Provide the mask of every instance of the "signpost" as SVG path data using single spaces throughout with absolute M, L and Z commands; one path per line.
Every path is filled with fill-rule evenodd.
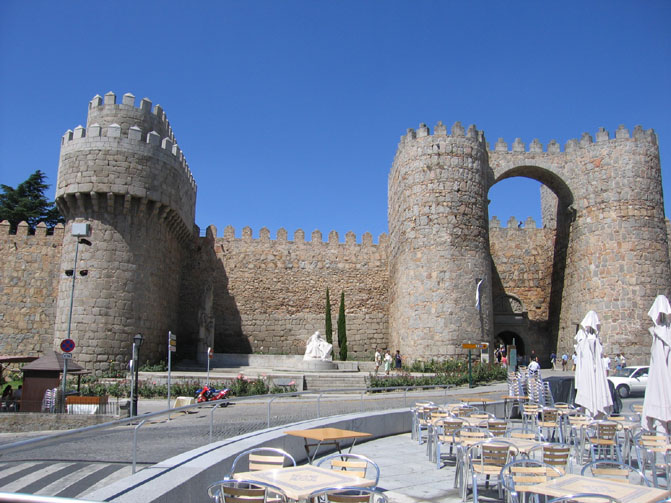
M 62 407 L 61 412 L 65 413 L 66 391 L 67 371 L 68 365 L 68 361 L 72 358 L 71 351 L 73 351 L 75 347 L 75 341 L 69 338 L 63 339 L 60 344 L 60 347 L 63 352 L 63 366 L 62 389 Z
M 171 390 L 171 354 L 176 351 L 176 335 L 169 331 L 168 334 L 168 366 L 167 389 L 167 394 L 168 408 L 170 408 Z
M 489 345 L 490 344 L 485 342 L 481 343 L 473 343 L 467 342 L 469 343 L 462 343 L 462 348 L 468 350 L 468 370 L 469 388 L 473 388 L 472 369 L 472 350 L 476 349 L 483 350 L 487 350 Z
M 213 348 L 209 347 L 208 346 L 207 355 L 208 356 L 207 363 L 207 385 L 209 388 L 210 365 L 210 361 L 213 357 L 214 353 L 213 352 Z

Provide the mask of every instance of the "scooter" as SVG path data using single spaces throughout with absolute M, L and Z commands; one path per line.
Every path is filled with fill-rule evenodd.
M 195 391 L 195 398 L 198 404 L 199 403 L 210 401 L 221 400 L 228 398 L 230 393 L 230 389 L 225 388 L 218 390 L 212 387 L 208 387 L 207 385 Z M 225 407 L 229 404 L 225 403 L 221 405 Z

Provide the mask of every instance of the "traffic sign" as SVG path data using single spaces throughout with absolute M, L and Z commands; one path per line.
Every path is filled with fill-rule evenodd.
M 72 359 L 72 354 L 70 353 L 63 353 L 62 355 L 63 359 Z
M 479 349 L 481 350 L 488 349 L 488 343 L 463 343 L 462 346 L 463 349 Z
M 74 350 L 75 346 L 75 343 L 73 339 L 68 338 L 61 341 L 60 348 L 64 353 L 69 353 Z
M 169 352 L 176 352 L 176 335 L 171 332 L 169 332 L 169 341 L 168 339 Z
M 208 358 L 211 359 L 213 358 L 214 352 L 213 353 L 213 348 L 209 347 L 211 348 L 208 348 Z

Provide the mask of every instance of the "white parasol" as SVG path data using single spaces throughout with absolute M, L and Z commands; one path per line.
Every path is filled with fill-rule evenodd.
M 600 324 L 597 314 L 593 311 L 589 311 L 581 323 L 578 332 L 575 337 L 576 342 L 577 360 L 575 376 L 576 395 L 575 403 L 586 409 L 589 414 L 594 417 L 608 416 L 612 410 L 613 404 L 606 375 L 606 369 L 602 357 L 602 346 L 599 338 Z
M 667 434 L 671 433 L 671 306 L 667 298 L 663 295 L 658 295 L 648 313 L 656 325 L 649 329 L 652 336 L 651 356 L 648 381 L 642 413 L 642 426 L 651 430 L 656 429 Z

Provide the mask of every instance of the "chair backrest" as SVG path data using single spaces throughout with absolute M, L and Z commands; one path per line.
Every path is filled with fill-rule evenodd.
M 513 445 L 504 440 L 496 439 L 489 439 L 475 444 L 468 449 L 467 453 L 467 457 L 471 466 L 479 465 L 481 468 L 490 467 L 497 467 L 502 468 L 509 462 L 510 458 L 519 454 L 519 450 Z
M 208 487 L 208 495 L 213 502 L 220 503 L 266 503 L 269 492 L 276 498 L 279 497 L 280 501 L 287 499 L 281 489 L 272 485 L 261 483 L 257 481 L 228 479 L 215 482 Z
M 503 486 L 513 501 L 518 501 L 517 495 L 521 492 L 523 493 L 532 491 L 534 485 L 545 482 L 562 475 L 562 473 L 554 467 L 540 461 L 534 460 L 525 459 L 510 462 L 501 469 L 500 476 Z
M 453 434 L 463 426 L 463 421 L 453 418 L 446 418 L 448 419 L 441 418 L 434 423 L 437 428 L 440 428 L 436 431 L 438 431 L 441 437 L 452 437 Z
M 492 433 L 488 431 L 478 427 L 472 426 L 464 426 L 453 432 L 453 443 L 459 443 L 463 439 L 480 439 L 485 440 L 493 437 Z
M 546 464 L 558 468 L 561 472 L 565 473 L 568 468 L 569 458 L 570 458 L 571 446 L 564 444 L 545 443 L 541 445 L 542 455 L 542 461 Z
M 374 461 L 367 457 L 362 455 L 350 453 L 335 453 L 321 459 L 317 462 L 317 466 L 321 466 L 335 470 L 346 471 L 361 478 L 367 478 L 375 481 L 373 487 L 377 487 L 380 475 L 380 468 Z
M 555 408 L 545 407 L 541 409 L 541 421 L 544 423 L 557 423 L 559 416 L 559 411 Z
M 574 494 L 563 496 L 549 500 L 548 503 L 571 503 L 579 500 L 582 501 L 590 499 L 594 499 L 595 503 L 597 502 L 601 503 L 605 502 L 614 503 L 622 503 L 620 500 L 614 497 L 602 494 L 594 493 L 574 493 Z
M 626 463 L 608 460 L 598 460 L 587 464 L 581 469 L 581 475 L 586 476 L 591 476 L 601 478 L 607 478 L 641 485 L 652 486 L 650 482 L 641 471 Z
M 506 435 L 508 423 L 504 421 L 500 420 L 494 420 L 496 419 L 487 421 L 487 428 L 489 432 L 491 432 L 494 437 L 503 437 Z
M 463 405 L 459 407 L 452 410 L 452 414 L 457 417 L 468 417 L 477 412 L 478 411 L 477 407 L 472 406 L 468 405 Z
M 602 420 L 591 423 L 589 428 L 591 435 L 601 440 L 614 440 L 616 436 L 618 431 L 622 429 L 622 425 L 615 421 Z
M 235 471 L 257 471 L 283 467 L 288 460 L 290 466 L 296 466 L 296 461 L 290 454 L 283 450 L 276 448 L 263 447 L 261 448 L 256 448 L 245 451 L 237 455 L 233 462 L 229 473 L 225 478 L 234 478 Z M 247 460 L 247 469 L 240 469 L 239 464 Z
M 307 501 L 332 502 L 335 503 L 387 503 L 388 501 L 385 494 L 375 489 L 368 488 L 346 487 L 336 487 L 319 490 L 314 492 L 307 498 Z

